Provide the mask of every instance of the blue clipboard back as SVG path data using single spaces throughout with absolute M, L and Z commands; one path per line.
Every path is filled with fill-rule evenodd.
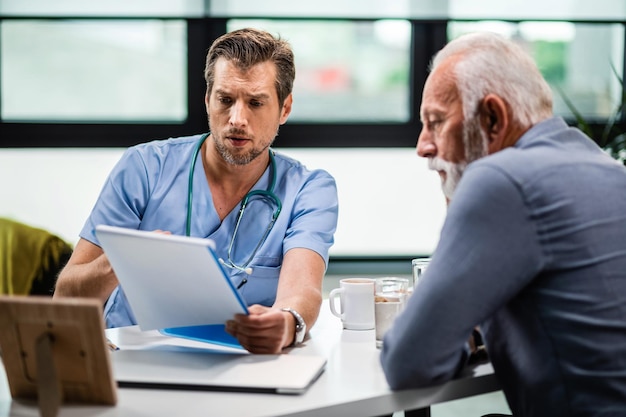
M 225 325 L 219 324 L 213 325 L 206 325 L 190 326 L 170 328 L 166 328 L 159 330 L 160 333 L 172 337 L 177 337 L 224 346 L 245 350 L 239 343 L 237 339 L 225 331 Z

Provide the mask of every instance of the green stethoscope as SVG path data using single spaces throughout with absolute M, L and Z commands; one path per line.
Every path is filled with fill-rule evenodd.
M 279 198 L 274 194 L 274 190 L 276 179 L 276 164 L 273 151 L 269 149 L 270 165 L 270 181 L 266 190 L 253 190 L 249 192 L 243 197 L 239 210 L 234 230 L 228 248 L 228 260 L 218 259 L 224 266 L 242 271 L 249 275 L 252 273 L 252 269 L 249 265 L 253 259 L 260 247 L 266 239 L 274 225 L 282 209 L 282 204 Z M 252 197 L 259 197 L 270 203 L 273 203 L 272 207 L 276 207 L 273 212 L 270 222 L 263 235 L 257 244 L 249 258 L 242 264 L 238 265 L 232 259 L 232 252 L 240 223 L 248 203 Z M 199 140 L 193 154 L 189 172 L 188 187 L 186 230 L 186 235 L 190 237 L 191 225 L 193 190 L 193 180 L 196 161 L 201 148 L 210 133 L 206 133 Z

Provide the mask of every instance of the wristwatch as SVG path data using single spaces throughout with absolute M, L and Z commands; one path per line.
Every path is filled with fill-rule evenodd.
M 295 310 L 291 308 L 287 307 L 288 308 L 281 308 L 282 311 L 288 312 L 293 315 L 296 325 L 295 332 L 295 336 L 293 342 L 288 347 L 295 346 L 303 342 L 306 332 L 306 324 L 304 320 L 300 314 Z

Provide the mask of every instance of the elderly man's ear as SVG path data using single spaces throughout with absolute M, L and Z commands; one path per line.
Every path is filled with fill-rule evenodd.
M 479 106 L 479 111 L 481 127 L 486 134 L 489 141 L 489 154 L 493 153 L 502 149 L 509 144 L 505 143 L 510 124 L 510 120 L 506 102 L 498 96 L 494 94 L 488 94 L 481 102 Z

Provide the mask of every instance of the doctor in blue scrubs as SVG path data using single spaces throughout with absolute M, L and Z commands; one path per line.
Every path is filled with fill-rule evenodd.
M 249 307 L 250 314 L 233 317 L 225 327 L 248 350 L 255 353 L 278 353 L 284 348 L 301 342 L 318 317 L 322 296 L 322 280 L 327 267 L 329 249 L 334 241 L 338 212 L 337 190 L 334 178 L 324 170 L 309 170 L 299 162 L 271 148 L 280 126 L 286 122 L 292 107 L 292 89 L 295 72 L 293 53 L 288 43 L 265 32 L 252 29 L 243 29 L 223 35 L 215 41 L 208 53 L 204 72 L 207 85 L 205 101 L 210 133 L 148 142 L 127 149 L 108 177 L 97 201 L 80 234 L 80 239 L 68 263 L 59 276 L 54 296 L 97 297 L 103 302 L 107 327 L 118 327 L 136 324 L 133 313 L 94 232 L 96 225 L 101 224 L 214 239 L 222 264 Z

